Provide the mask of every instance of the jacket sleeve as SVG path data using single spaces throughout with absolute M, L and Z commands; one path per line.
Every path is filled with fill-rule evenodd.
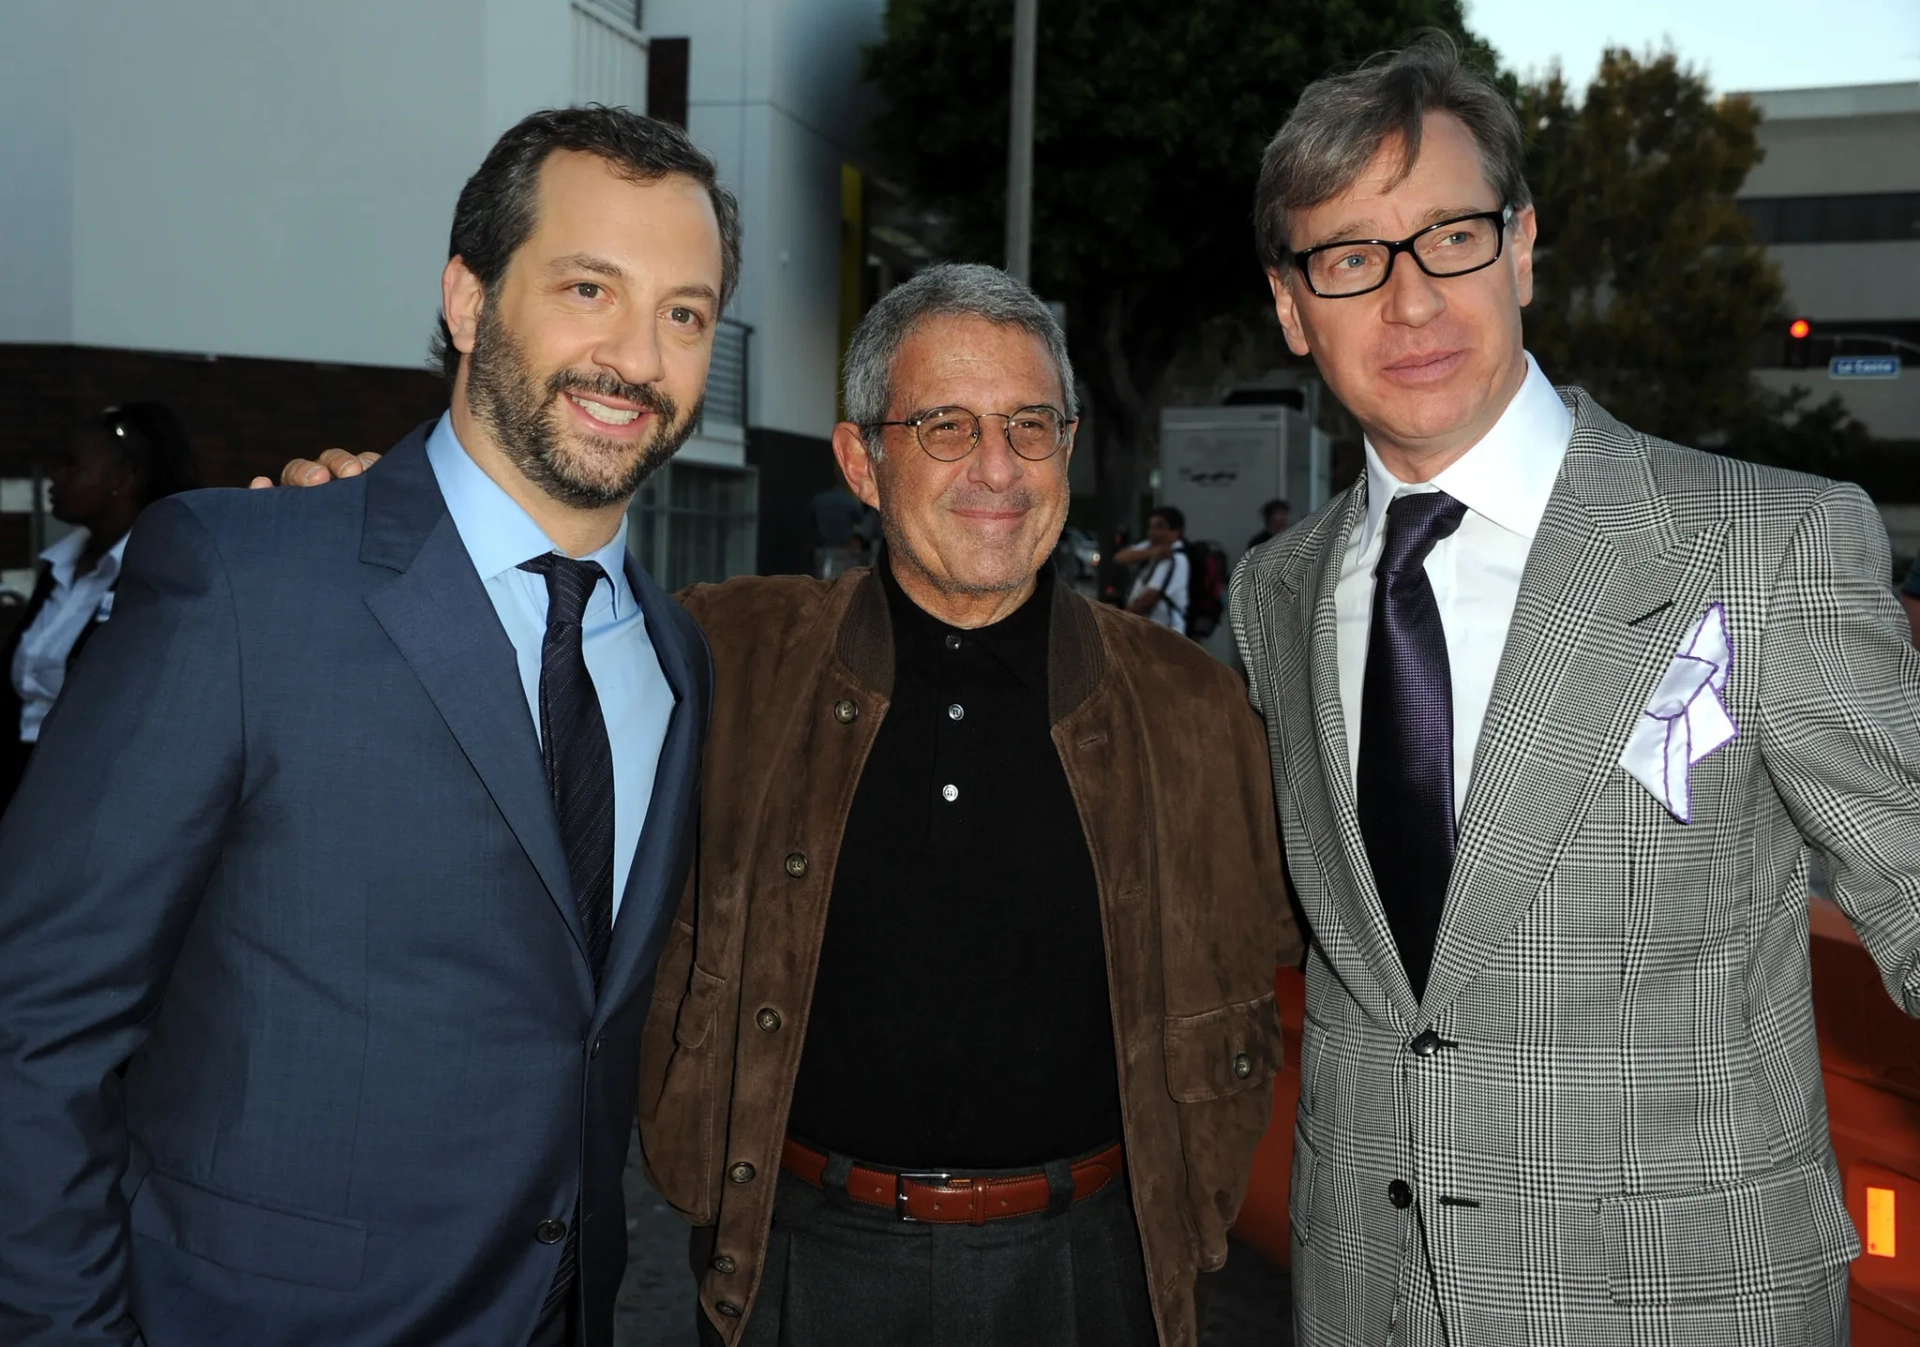
M 129 1223 L 121 1186 L 129 1142 L 116 1072 L 142 1042 L 217 854 L 241 776 L 241 714 L 238 641 L 231 593 L 211 535 L 188 505 L 170 498 L 144 513 L 125 555 L 115 614 L 77 664 L 45 726 L 28 773 L 0 829 L 0 1341 L 15 1347 L 77 1347 L 138 1342 L 126 1287 Z
M 1890 587 L 1891 563 L 1884 524 L 1865 495 L 1851 485 L 1826 489 L 1800 521 L 1775 578 L 1761 655 L 1761 752 L 1772 779 L 1802 834 L 1827 856 L 1833 894 L 1879 966 L 1887 989 L 1908 1014 L 1920 1016 L 1920 658 Z

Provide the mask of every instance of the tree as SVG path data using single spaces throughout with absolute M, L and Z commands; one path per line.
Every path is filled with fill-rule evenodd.
M 1759 387 L 1750 375 L 1756 351 L 1786 329 L 1784 282 L 1735 204 L 1735 195 L 1761 153 L 1754 134 L 1761 117 L 1745 97 L 1714 98 L 1704 78 L 1668 52 L 1642 59 L 1616 48 L 1605 53 L 1597 76 L 1576 105 L 1560 72 L 1518 92 L 1517 106 L 1529 136 L 1528 178 L 1539 214 L 1535 298 L 1525 317 L 1527 345 L 1556 381 L 1579 383 L 1628 425 L 1665 438 L 1822 473 L 1847 475 L 1867 451 L 1869 439 L 1834 397 L 1812 406 L 1804 388 L 1782 396 Z
M 1250 205 L 1262 151 L 1307 82 L 1408 40 L 1421 26 L 1441 27 L 1487 65 L 1490 55 L 1464 34 L 1460 0 L 1048 0 L 1041 0 L 1036 109 L 1033 275 L 1040 293 L 1066 303 L 1073 360 L 1094 404 L 1090 424 L 1105 521 L 1133 524 L 1140 462 L 1155 439 L 1166 372 L 1179 347 L 1208 320 L 1268 302 L 1253 249 Z M 866 73 L 889 107 L 874 125 L 875 143 L 922 205 L 939 210 L 952 224 L 952 251 L 961 258 L 1002 262 L 1011 0 L 888 0 L 882 40 L 867 52 Z

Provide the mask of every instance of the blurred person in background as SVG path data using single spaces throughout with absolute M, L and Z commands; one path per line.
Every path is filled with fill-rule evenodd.
M 1251 550 L 1285 531 L 1290 520 L 1290 506 L 1288 500 L 1277 498 L 1267 502 L 1261 509 L 1262 529 L 1251 536 L 1246 549 Z
M 140 401 L 106 409 L 77 426 L 63 455 L 49 472 L 52 516 L 75 529 L 41 552 L 34 591 L 0 661 L 8 676 L 0 694 L 0 726 L 4 726 L 4 747 L 0 747 L 0 813 L 12 798 L 39 736 L 41 725 L 61 691 L 69 669 L 96 630 L 110 617 L 129 531 L 143 508 L 155 501 L 200 485 L 194 455 L 177 417 L 162 402 Z
M 1185 633 L 1192 566 L 1184 542 L 1184 514 L 1175 506 L 1161 506 L 1151 513 L 1145 542 L 1121 549 L 1114 558 L 1120 565 L 1140 564 L 1127 601 L 1128 610 L 1176 632 Z

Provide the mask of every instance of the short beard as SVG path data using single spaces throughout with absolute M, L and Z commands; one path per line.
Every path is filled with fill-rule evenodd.
M 589 375 L 570 369 L 557 370 L 541 387 L 518 339 L 502 322 L 490 298 L 484 302 L 467 366 L 467 399 L 477 418 L 490 430 L 503 452 L 528 481 L 558 502 L 579 509 L 597 509 L 624 502 L 684 444 L 700 421 L 704 397 L 682 418 L 673 399 L 652 386 L 629 384 L 603 370 Z M 591 474 L 593 459 L 617 461 L 633 451 L 618 440 L 584 436 L 594 454 L 589 457 L 562 445 L 556 418 L 558 400 L 569 393 L 620 399 L 648 409 L 656 419 L 656 430 L 616 478 Z

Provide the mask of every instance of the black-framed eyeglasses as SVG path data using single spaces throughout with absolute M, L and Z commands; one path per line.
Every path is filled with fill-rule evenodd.
M 1438 279 L 1469 274 L 1492 265 L 1502 254 L 1505 231 L 1515 212 L 1510 204 L 1497 210 L 1469 214 L 1437 222 L 1402 240 L 1344 240 L 1316 246 L 1292 254 L 1292 260 L 1314 294 L 1324 298 L 1352 297 L 1378 290 L 1387 283 L 1398 254 L 1409 253 L 1423 272 Z
M 870 423 L 869 430 L 889 426 L 912 427 L 923 451 L 938 461 L 951 462 L 965 458 L 981 440 L 983 419 L 998 418 L 1005 422 L 1004 430 L 1010 447 L 1017 456 L 1035 462 L 1048 460 L 1065 445 L 1069 428 L 1075 423 L 1062 410 L 1044 403 L 1023 407 L 1010 414 L 991 413 L 979 414 L 960 406 L 944 406 L 922 411 L 904 419 Z

